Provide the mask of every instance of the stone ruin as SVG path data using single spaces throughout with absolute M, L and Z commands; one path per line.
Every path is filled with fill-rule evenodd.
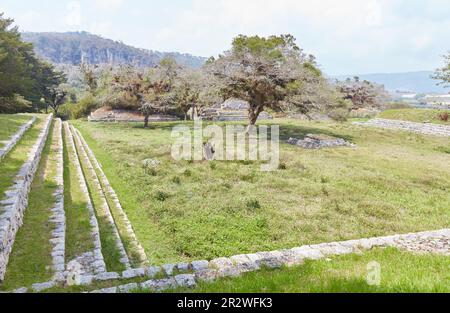
M 315 149 L 328 148 L 345 146 L 350 147 L 355 147 L 355 145 L 341 138 L 334 137 L 326 135 L 307 134 L 303 140 L 295 138 L 290 138 L 286 143 L 293 145 L 306 149 Z
M 238 99 L 231 98 L 222 103 L 223 104 L 218 104 L 210 108 L 207 108 L 202 112 L 201 117 L 203 120 L 218 121 L 244 121 L 248 119 L 248 110 L 249 106 L 248 102 Z M 271 115 L 265 112 L 261 112 L 257 120 L 269 120 L 274 118 Z

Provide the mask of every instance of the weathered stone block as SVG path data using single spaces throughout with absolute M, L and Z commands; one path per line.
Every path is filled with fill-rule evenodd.
M 177 284 L 177 285 L 181 287 L 192 288 L 196 286 L 195 276 L 191 274 L 181 274 L 183 275 L 178 275 L 174 277 Z

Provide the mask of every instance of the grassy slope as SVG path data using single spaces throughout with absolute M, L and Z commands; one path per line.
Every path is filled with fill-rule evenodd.
M 314 151 L 307 151 L 285 144 L 281 144 L 281 158 L 288 169 L 270 173 L 259 172 L 259 165 L 248 162 L 174 162 L 170 156 L 171 128 L 173 124 L 159 124 L 147 131 L 139 124 L 97 124 L 78 121 L 73 123 L 80 129 L 102 165 L 112 185 L 116 190 L 137 234 L 151 261 L 158 263 L 222 256 L 339 240 L 450 227 L 450 190 L 450 156 L 446 149 L 450 144 L 449 139 L 360 127 L 349 124 L 338 124 L 277 120 L 281 125 L 282 140 L 310 133 L 325 133 L 347 138 L 358 145 L 357 149 L 348 148 Z M 141 161 L 148 158 L 157 158 L 163 162 L 156 176 L 146 174 L 141 165 Z M 256 199 L 261 207 L 248 205 Z
M 120 261 L 121 256 L 119 251 L 117 248 L 113 231 L 113 225 L 110 224 L 105 215 L 100 215 L 98 209 L 101 205 L 101 196 L 94 182 L 94 177 L 88 168 L 82 153 L 81 149 L 78 145 L 77 141 L 75 139 L 76 149 L 77 149 L 80 161 L 87 184 L 93 206 L 95 210 L 99 228 L 103 256 L 108 271 L 115 272 L 125 271 L 125 266 Z
M 27 122 L 31 119 L 31 115 L 16 115 L 0 114 L 0 141 L 9 140 L 11 136 L 15 134 L 21 126 Z M 0 148 L 4 146 L 0 143 Z
M 67 262 L 84 253 L 94 249 L 94 245 L 91 236 L 91 228 L 89 220 L 89 212 L 81 190 L 79 186 L 76 169 L 73 162 L 72 157 L 68 152 L 68 149 L 72 149 L 68 142 L 64 127 L 63 129 L 64 151 L 64 204 L 66 216 L 66 260 Z
M 27 158 L 29 152 L 36 141 L 45 121 L 45 116 L 40 116 L 33 126 L 26 132 L 22 138 L 14 148 L 8 154 L 0 163 L 0 200 L 4 199 L 4 192 L 10 188 L 13 184 L 14 178 L 18 173 L 21 167 Z
M 52 225 L 48 222 L 51 214 L 51 209 L 54 204 L 55 199 L 53 195 L 56 189 L 56 182 L 53 180 L 56 172 L 56 165 L 55 160 L 49 155 L 55 151 L 51 151 L 52 133 L 51 129 L 44 149 L 38 169 L 29 194 L 29 204 L 24 216 L 24 224 L 18 231 L 8 266 L 6 276 L 1 288 L 8 290 L 25 286 L 29 286 L 34 283 L 47 281 L 51 279 L 52 272 L 47 268 L 51 265 L 51 246 L 49 241 L 51 238 Z
M 392 249 L 377 249 L 361 255 L 349 255 L 335 258 L 331 260 L 309 261 L 302 266 L 277 270 L 266 270 L 247 274 L 242 277 L 234 279 L 223 279 L 213 283 L 202 283 L 192 291 L 181 289 L 175 292 L 214 293 L 336 293 L 346 292 L 355 293 L 367 292 L 372 293 L 395 293 L 450 292 L 450 256 L 417 255 Z M 381 266 L 381 286 L 371 286 L 367 284 L 367 265 L 373 261 L 378 262 Z
M 450 114 L 450 110 L 445 110 L 423 109 L 398 109 L 394 110 L 388 110 L 380 113 L 378 117 L 380 118 L 402 120 L 422 123 L 427 122 L 441 124 L 450 126 L 450 120 L 446 122 L 441 120 L 439 117 L 440 114 L 446 112 Z

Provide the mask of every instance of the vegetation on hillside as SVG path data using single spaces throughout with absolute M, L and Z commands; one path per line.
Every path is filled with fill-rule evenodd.
M 32 43 L 38 56 L 52 63 L 78 66 L 84 63 L 94 65 L 107 64 L 112 66 L 129 65 L 146 68 L 156 66 L 163 58 L 171 58 L 181 65 L 194 68 L 199 68 L 205 63 L 206 59 L 202 57 L 198 57 L 187 54 L 151 51 L 128 46 L 121 42 L 115 41 L 85 32 L 49 33 L 33 33 L 28 32 L 21 34 L 25 41 Z

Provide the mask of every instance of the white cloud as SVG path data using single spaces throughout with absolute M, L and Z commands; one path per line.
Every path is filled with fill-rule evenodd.
M 97 8 L 105 10 L 109 9 L 111 10 L 115 10 L 120 8 L 124 4 L 124 0 L 95 0 L 94 3 Z
M 81 5 L 79 1 L 72 1 L 67 4 L 67 8 L 68 12 L 66 16 L 65 17 L 65 22 L 67 25 L 72 27 L 81 25 L 82 18 L 82 14 Z

